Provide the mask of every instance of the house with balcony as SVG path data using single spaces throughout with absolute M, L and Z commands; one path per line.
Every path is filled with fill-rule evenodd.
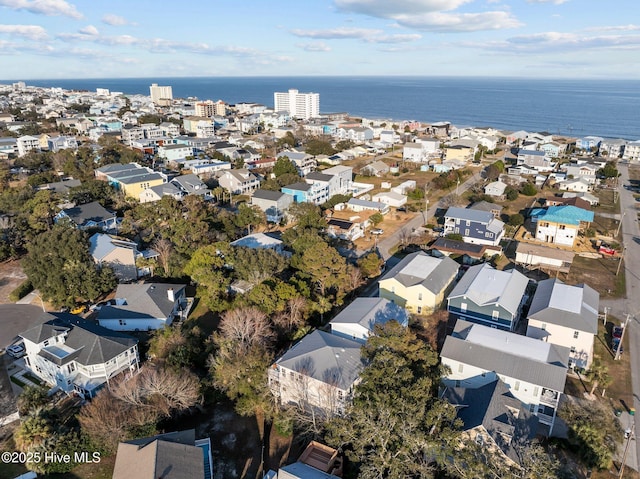
M 504 233 L 504 223 L 494 217 L 494 215 L 490 212 L 458 207 L 450 207 L 445 214 L 444 230 L 444 234 L 460 234 L 465 242 L 477 244 L 485 244 L 493 246 L 499 245 Z
M 567 176 L 567 178 L 582 179 L 586 182 L 591 185 L 595 184 L 597 181 L 597 175 L 598 167 L 586 164 L 580 164 L 576 165 L 568 165 L 563 168 Z
M 278 153 L 277 158 L 285 156 L 293 163 L 298 171 L 299 175 L 303 177 L 307 175 L 316 169 L 317 165 L 317 161 L 313 156 L 308 154 L 301 151 L 291 150 L 285 150 Z
M 522 308 L 527 299 L 526 290 L 528 283 L 528 278 L 514 269 L 507 271 L 496 270 L 488 262 L 469 267 L 447 298 L 447 310 L 454 316 L 461 319 L 508 331 L 514 331 L 519 321 Z
M 560 206 L 552 206 L 545 209 L 538 208 L 531 211 L 532 220 L 535 226 L 535 239 L 539 241 L 574 247 L 577 239 L 579 230 L 586 228 L 594 219 L 594 212 L 585 210 L 571 205 L 564 205 Z
M 408 311 L 404 308 L 385 298 L 379 298 L 359 297 L 342 310 L 329 324 L 331 334 L 357 341 L 364 344 L 367 340 L 374 332 L 375 325 L 383 325 L 389 321 L 394 320 L 404 327 L 408 327 L 409 317 Z
M 327 418 L 344 413 L 352 398 L 354 388 L 359 381 L 359 376 L 365 364 L 360 354 L 362 342 L 318 330 L 316 330 L 303 338 L 275 361 L 268 372 L 269 386 L 277 401 L 282 406 L 295 405 L 305 410 L 313 410 Z
M 461 420 L 463 424 L 462 428 L 461 447 L 469 443 L 474 443 L 495 454 L 502 460 L 504 465 L 517 468 L 521 467 L 521 455 L 518 447 L 531 444 L 535 438 L 538 428 L 538 418 L 529 411 L 509 390 L 509 386 L 498 378 L 478 388 L 456 387 L 446 387 L 441 396 L 444 399 L 457 409 L 457 418 Z
M 551 171 L 554 169 L 555 165 L 547 155 L 545 151 L 522 149 L 518 150 L 516 166 L 525 166 L 529 169 L 535 170 L 537 172 L 542 172 Z
M 29 371 L 49 385 L 58 388 L 68 394 L 74 393 L 86 398 L 94 397 L 100 389 L 120 375 L 135 372 L 139 366 L 137 339 L 105 328 L 68 313 L 44 313 L 44 322 L 20 334 L 25 346 L 25 366 Z
M 49 151 L 56 152 L 65 149 L 70 149 L 74 151 L 78 150 L 78 143 L 75 137 L 71 136 L 58 136 L 56 137 L 52 137 L 47 140 L 48 146 Z
M 186 296 L 185 285 L 162 283 L 146 283 L 142 284 L 118 284 L 115 295 L 115 304 L 102 306 L 97 319 L 100 326 L 117 331 L 148 331 L 158 329 L 171 325 L 174 320 L 186 319 L 189 303 Z
M 591 136 L 587 136 L 582 138 L 577 139 L 576 144 L 576 148 L 579 149 L 589 151 L 596 151 L 603 139 L 601 137 Z
M 188 157 L 192 157 L 194 154 L 193 148 L 190 146 L 182 144 L 167 144 L 169 145 L 158 146 L 158 156 L 164 159 L 168 162 L 179 162 L 184 160 Z
M 205 183 L 195 174 L 180 175 L 172 179 L 170 183 L 177 187 L 184 195 L 192 195 L 199 196 L 206 200 L 210 200 L 213 199 L 211 192 Z
M 586 284 L 568 285 L 555 278 L 551 278 L 539 282 L 528 313 L 528 319 L 527 336 L 550 343 L 570 348 L 569 368 L 589 369 L 593 359 L 594 339 L 598 331 L 598 321 L 599 293 Z
M 234 194 L 250 194 L 260 187 L 260 178 L 256 175 L 247 169 L 243 168 L 222 171 L 218 173 L 218 181 L 220 186 Z
M 603 139 L 600 144 L 599 149 L 599 155 L 603 157 L 616 158 L 620 158 L 623 156 L 627 140 L 621 139 Z
M 330 218 L 327 222 L 326 232 L 329 237 L 342 239 L 348 241 L 354 241 L 364 236 L 364 229 L 362 223 L 334 218 Z
M 447 256 L 440 258 L 430 256 L 423 252 L 417 252 L 408 255 L 384 275 L 379 281 L 379 296 L 395 303 L 416 314 L 425 314 L 439 308 L 453 285 L 458 272 L 459 265 Z
M 251 197 L 250 204 L 259 208 L 265 213 L 268 222 L 278 223 L 283 220 L 287 210 L 294 200 L 293 196 L 286 193 L 268 190 L 258 189 L 253 194 Z
M 628 161 L 636 161 L 640 160 L 640 140 L 637 140 L 628 142 L 625 146 L 622 158 Z
M 149 203 L 159 201 L 165 196 L 169 196 L 179 201 L 183 199 L 185 193 L 175 185 L 172 183 L 165 183 L 144 189 L 139 195 L 139 201 L 142 203 Z
M 568 273 L 574 258 L 575 252 L 561 249 L 548 247 L 528 242 L 519 242 L 516 248 L 516 252 L 515 263 L 524 266 L 529 269 L 538 268 L 545 270 L 557 271 L 561 272 Z
M 96 228 L 105 231 L 113 230 L 117 226 L 115 213 L 108 211 L 96 201 L 68 208 L 62 209 L 58 215 L 54 218 L 56 222 L 63 221 L 70 221 L 76 227 L 83 230 L 92 228 Z
M 140 195 L 145 189 L 160 185 L 167 182 L 167 177 L 161 173 L 155 172 L 149 168 L 140 166 L 136 163 L 130 163 L 125 165 L 119 164 L 110 164 L 95 170 L 96 179 L 107 181 L 110 184 L 117 190 L 123 191 L 125 196 L 138 199 Z
M 332 196 L 336 194 L 348 194 L 353 188 L 353 167 L 339 165 L 323 170 L 322 169 L 322 174 L 331 176 L 335 179 L 331 182 L 332 189 L 330 191 L 330 195 Z
M 330 198 L 329 193 L 329 187 L 328 182 L 311 180 L 313 181 L 311 183 L 305 182 L 300 182 L 285 186 L 281 188 L 281 192 L 293 197 L 294 202 L 299 203 L 312 203 L 316 205 L 319 205 L 326 202 Z
M 113 472 L 112 479 L 130 479 L 134 470 L 136 479 L 211 479 L 214 475 L 210 438 L 196 439 L 195 430 L 190 430 L 170 432 L 150 437 L 141 438 L 119 443 Z
M 478 389 L 499 379 L 506 385 L 509 391 L 531 413 L 537 416 L 540 423 L 547 426 L 549 433 L 553 428 L 559 403 L 565 385 L 570 352 L 568 348 L 517 334 L 462 320 L 458 320 L 451 335 L 446 337 L 441 354 L 442 365 L 449 367 L 449 372 L 442 380 L 446 387 Z

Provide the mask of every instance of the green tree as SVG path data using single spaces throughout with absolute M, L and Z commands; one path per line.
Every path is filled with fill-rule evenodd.
M 538 191 L 534 184 L 529 182 L 527 182 L 521 189 L 521 193 L 526 196 L 532 196 L 536 195 Z
M 277 160 L 273 168 L 273 173 L 276 178 L 280 177 L 286 174 L 294 175 L 299 176 L 298 171 L 294 163 L 286 156 L 280 156 Z
M 306 153 L 314 156 L 321 155 L 326 155 L 330 156 L 336 153 L 336 150 L 332 147 L 330 142 L 322 140 L 316 138 L 308 141 L 305 148 Z
M 606 178 L 615 178 L 619 176 L 619 173 L 616 167 L 616 163 L 613 161 L 607 161 L 604 167 L 598 170 L 598 175 L 602 176 Z
M 258 226 L 262 224 L 266 224 L 266 218 L 264 213 L 258 206 L 250 206 L 245 203 L 239 205 L 236 215 L 234 217 L 235 224 L 240 228 L 245 229 L 245 227 L 250 235 L 251 231 L 251 226 Z
M 288 267 L 288 261 L 286 257 L 271 249 L 240 247 L 234 247 L 228 260 L 233 269 L 233 273 L 234 277 L 256 284 L 276 276 Z
M 28 252 L 22 263 L 25 272 L 35 288 L 39 289 L 43 297 L 57 305 L 64 304 L 70 305 L 79 300 L 94 300 L 102 294 L 110 291 L 116 286 L 116 279 L 112 270 L 107 267 L 97 268 L 95 263 L 89 252 L 89 246 L 87 237 L 83 232 L 65 225 L 56 225 L 53 229 L 46 231 L 35 237 L 33 241 L 28 245 Z
M 326 221 L 323 216 L 320 208 L 314 204 L 304 202 L 306 203 L 293 203 L 289 208 L 288 212 L 293 218 L 296 223 L 296 227 L 305 229 L 307 228 L 319 230 L 325 228 L 327 225 Z
M 293 255 L 291 264 L 297 271 L 299 276 L 308 280 L 319 296 L 325 296 L 330 289 L 334 290 L 336 296 L 340 296 L 347 288 L 348 278 L 346 260 L 340 255 L 336 249 L 330 246 L 326 242 L 322 241 L 317 243 L 314 247 Z
M 370 222 L 375 226 L 376 226 L 381 223 L 384 219 L 384 216 L 380 213 L 375 213 L 369 217 Z
M 104 181 L 103 181 L 93 179 L 85 181 L 79 186 L 70 188 L 69 193 L 69 200 L 77 204 L 84 204 L 97 201 L 104 206 L 112 202 L 116 192 L 112 185 Z
M 372 278 L 377 276 L 381 273 L 381 268 L 384 262 L 375 252 L 371 252 L 361 257 L 358 261 L 358 266 L 361 270 L 362 274 L 365 278 Z
M 516 200 L 518 198 L 519 194 L 518 190 L 515 188 L 511 186 L 507 186 L 505 189 L 505 195 L 507 200 L 512 201 Z
M 326 439 L 330 445 L 342 448 L 348 457 L 359 466 L 359 477 L 400 479 L 415 477 L 433 477 L 434 461 L 443 462 L 452 454 L 459 439 L 459 433 L 454 429 L 456 413 L 455 408 L 436 396 L 441 374 L 437 353 L 431 349 L 413 333 L 393 320 L 382 326 L 376 326 L 376 333 L 371 336 L 362 350 L 362 355 L 367 365 L 361 375 L 361 382 L 356 386 L 353 403 L 344 417 L 338 417 L 329 423 Z
M 46 405 L 48 401 L 48 388 L 40 386 L 26 386 L 18 398 L 18 410 L 21 416 L 25 416 L 30 414 Z
M 595 355 L 590 368 L 587 372 L 587 377 L 592 384 L 592 387 L 590 391 L 590 395 L 593 395 L 597 387 L 599 386 L 604 389 L 612 382 L 613 378 L 610 376 L 608 368 L 604 362 L 597 356 Z
M 296 146 L 297 142 L 297 141 L 293 134 L 289 131 L 290 132 L 287 132 L 285 136 L 277 140 L 276 145 L 281 148 L 286 147 L 292 148 Z
M 517 213 L 515 214 L 510 215 L 509 219 L 508 224 L 512 226 L 519 226 L 523 224 L 524 222 L 524 218 L 522 214 Z
M 493 181 L 497 180 L 500 174 L 501 173 L 499 169 L 495 164 L 490 164 L 492 165 L 487 166 L 484 173 L 485 177 L 488 181 Z
M 210 310 L 215 311 L 222 311 L 226 309 L 228 305 L 228 293 L 231 280 L 225 269 L 226 262 L 225 256 L 229 254 L 229 247 L 228 243 L 217 243 L 211 245 L 203 246 L 196 250 L 184 268 L 184 273 L 189 276 L 198 284 L 198 293 Z
M 338 151 L 342 151 L 350 149 L 356 146 L 356 144 L 351 140 L 341 140 L 336 143 L 335 148 Z

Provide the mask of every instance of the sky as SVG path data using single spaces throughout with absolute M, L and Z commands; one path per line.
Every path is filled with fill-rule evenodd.
M 348 75 L 493 76 L 499 77 L 640 79 L 640 11 L 635 0 L 343 0 L 188 0 L 176 1 L 124 0 L 0 0 L 0 79 L 23 80 L 35 79 L 220 76 L 327 76 Z

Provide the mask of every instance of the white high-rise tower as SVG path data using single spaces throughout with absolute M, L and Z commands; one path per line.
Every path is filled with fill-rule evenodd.
M 291 89 L 287 92 L 274 92 L 274 111 L 287 111 L 293 118 L 307 119 L 314 118 L 319 116 L 319 93 L 300 93 L 295 89 Z
M 172 90 L 172 86 L 160 86 L 159 87 L 157 83 L 153 83 L 150 87 L 150 94 L 152 102 L 157 104 L 162 100 L 173 100 Z

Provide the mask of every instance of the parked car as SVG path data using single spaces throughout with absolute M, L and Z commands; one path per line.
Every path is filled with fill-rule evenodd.
M 115 300 L 104 300 L 106 301 L 101 301 L 97 303 L 90 306 L 89 309 L 91 311 L 100 311 L 103 306 L 111 305 L 115 305 Z
M 379 235 L 383 234 L 384 230 L 379 228 L 375 228 L 370 230 L 370 233 L 374 235 Z
M 70 310 L 71 314 L 80 314 L 84 313 L 87 309 L 86 305 L 82 304 L 84 305 L 79 305 Z
M 433 231 L 438 233 L 442 233 L 444 232 L 444 228 L 440 227 L 433 227 L 432 229 Z
M 405 212 L 407 211 L 406 207 L 399 207 L 395 209 L 397 210 L 395 211 L 400 212 Z
M 12 345 L 8 347 L 6 351 L 10 355 L 15 358 L 20 358 L 24 356 L 25 352 L 24 343 L 20 342 Z

